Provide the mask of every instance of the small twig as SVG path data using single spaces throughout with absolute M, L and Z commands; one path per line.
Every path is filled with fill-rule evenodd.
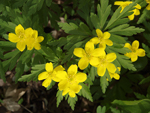
M 28 111 L 29 113 L 33 113 L 33 112 L 29 110 L 29 109 L 24 106 L 20 104 L 21 106 L 22 107 Z

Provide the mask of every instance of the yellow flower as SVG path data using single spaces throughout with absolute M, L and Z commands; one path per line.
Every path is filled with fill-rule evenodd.
M 121 9 L 120 14 L 124 9 L 125 7 L 134 2 L 130 1 L 117 1 L 113 4 L 116 5 L 120 5 L 118 6 L 122 8 Z M 134 18 L 134 15 L 139 15 L 140 13 L 139 9 L 141 9 L 141 7 L 138 3 L 135 7 L 134 5 L 135 9 L 129 12 L 133 12 L 134 13 L 127 17 L 131 20 L 135 19 Z
M 132 47 L 129 43 L 125 43 L 125 46 L 123 47 L 129 48 L 132 52 L 127 53 L 124 55 L 132 59 L 130 60 L 133 62 L 134 62 L 138 59 L 138 55 L 140 57 L 144 57 L 145 55 L 145 50 L 143 49 L 138 49 L 139 47 L 139 41 L 136 40 L 132 43 Z
M 145 8 L 148 10 L 150 10 L 150 0 L 146 0 L 146 1 L 148 4 L 149 5 Z
M 17 43 L 16 47 L 18 48 L 16 49 L 20 49 L 18 50 L 23 51 L 25 49 L 26 45 L 26 39 L 25 34 L 26 30 L 23 29 L 25 28 L 21 27 L 23 26 L 19 24 L 19 25 L 15 27 L 15 33 L 17 34 L 12 33 L 9 33 L 8 37 L 9 41 L 14 42 L 12 43 Z
M 96 58 L 96 57 L 92 59 L 90 63 L 91 63 L 92 66 L 97 67 L 97 73 L 99 76 L 103 76 L 105 73 L 107 68 L 108 72 L 115 73 L 116 69 L 115 65 L 112 63 L 110 62 L 113 62 L 116 58 L 117 57 L 115 53 L 110 53 L 108 54 L 103 57 Z
M 119 74 L 115 72 L 116 73 L 113 73 L 109 72 L 109 74 L 112 80 L 113 77 L 114 79 L 119 80 L 120 78 Z M 119 67 L 117 67 L 117 70 L 120 71 L 122 69 Z
M 63 94 L 63 96 L 67 94 L 68 92 L 70 97 L 74 97 L 76 96 L 76 92 L 77 94 L 82 88 L 82 86 L 78 84 L 81 82 L 83 82 L 87 79 L 87 75 L 84 73 L 80 73 L 82 72 L 77 73 L 78 69 L 77 70 L 77 65 L 72 65 L 68 68 L 67 72 L 65 71 L 58 71 L 58 72 L 56 76 L 60 79 L 61 79 L 61 80 L 58 85 L 60 91 L 63 90 L 62 96 Z
M 110 39 L 109 41 L 110 35 L 110 33 L 108 32 L 101 33 L 103 32 L 99 29 L 96 29 L 96 32 L 98 37 L 95 37 L 90 40 L 92 42 L 95 44 L 98 44 L 99 42 L 99 48 L 101 48 L 105 49 L 106 47 L 106 45 L 111 46 L 113 45 L 113 43 Z
M 84 69 L 88 66 L 92 57 L 96 57 L 105 55 L 105 53 L 104 49 L 100 48 L 98 48 L 94 49 L 94 44 L 92 42 L 88 41 L 85 45 L 85 50 L 81 48 L 75 48 L 73 53 L 74 53 L 75 56 L 80 57 L 81 57 L 81 58 L 78 63 L 79 68 L 83 70 Z
M 32 50 L 34 48 L 37 50 L 41 49 L 40 41 L 41 43 L 44 39 L 44 37 L 42 36 L 38 36 L 38 31 L 36 30 L 31 29 L 33 28 L 27 28 L 26 31 L 27 31 L 26 36 L 29 38 L 26 39 L 27 49 L 28 50 Z
M 50 61 L 50 63 L 46 63 L 45 67 L 46 71 L 41 73 L 41 74 L 38 75 L 38 80 L 44 80 L 44 83 L 43 81 L 42 86 L 47 87 L 48 87 L 53 79 L 55 82 L 59 82 L 60 80 L 56 75 L 58 71 L 61 71 L 66 70 L 60 65 L 53 69 L 53 65 Z

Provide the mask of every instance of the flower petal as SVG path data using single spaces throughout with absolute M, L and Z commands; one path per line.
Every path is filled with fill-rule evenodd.
M 75 75 L 77 73 L 78 69 L 77 65 L 75 64 L 76 65 L 71 65 L 68 69 L 67 71 L 68 75 Z
M 114 5 L 123 5 L 125 3 L 122 1 L 116 1 L 115 0 Z
M 71 90 L 76 93 L 77 93 L 81 90 L 79 89 L 82 89 L 82 86 L 77 84 L 72 84 L 74 85 L 70 85 L 70 90 Z
M 94 43 L 94 44 L 98 44 L 100 42 L 98 37 L 95 37 L 90 40 L 90 41 Z
M 74 98 L 76 95 L 74 91 L 69 91 L 69 96 Z
M 114 72 L 113 78 L 116 78 L 114 79 L 119 80 L 120 78 L 119 74 L 115 73 Z
M 107 39 L 106 38 L 105 42 L 108 46 L 112 46 L 113 44 L 113 42 L 111 40 Z
M 134 15 L 140 15 L 140 11 L 138 9 L 134 9 Z
M 99 45 L 99 48 L 101 48 L 105 50 L 106 46 L 106 43 L 105 42 L 101 42 Z
M 148 10 L 150 10 L 150 4 L 145 8 Z
M 64 80 L 62 79 L 67 79 L 68 77 L 67 72 L 65 71 L 57 71 L 56 76 L 57 77 L 59 77 L 57 78 Z
M 49 76 L 48 72 L 45 71 L 45 72 L 40 73 L 38 76 L 38 80 L 42 80 L 47 78 Z
M 40 50 L 41 49 L 41 45 L 39 43 L 35 43 L 34 46 L 34 47 L 36 50 Z
M 115 53 L 110 53 L 106 55 L 106 58 L 107 62 L 113 62 L 117 57 Z
M 53 65 L 50 61 L 50 63 L 46 63 L 45 68 L 47 72 L 51 72 L 52 74 L 53 69 Z
M 129 53 L 123 54 L 126 56 L 130 58 L 131 58 L 131 52 Z
M 105 52 L 103 48 L 98 48 L 94 49 L 94 50 L 91 54 L 91 56 L 95 56 L 96 57 L 101 56 L 105 56 L 106 53 Z
M 84 57 L 86 54 L 84 49 L 80 48 L 75 48 L 73 52 L 74 55 L 78 57 Z
M 94 43 L 93 43 L 90 41 L 88 41 L 85 45 L 85 52 L 90 54 L 94 49 Z
M 127 17 L 131 20 L 133 20 L 134 19 L 134 13 L 129 16 Z
M 17 36 L 18 36 L 23 33 L 24 33 L 24 29 L 20 23 L 19 25 L 15 27 L 15 32 Z
M 50 84 L 52 80 L 50 76 L 45 80 L 43 81 L 42 86 L 46 87 L 47 88 Z
M 36 39 L 38 36 L 38 31 L 37 30 L 33 30 L 33 32 L 32 37 Z
M 103 38 L 105 39 L 109 39 L 111 34 L 108 32 L 104 32 Z
M 138 49 L 137 51 L 137 55 L 140 57 L 144 57 L 145 55 L 145 50 L 143 49 Z
M 134 62 L 138 59 L 138 58 L 137 54 L 133 53 L 131 53 L 131 61 Z
M 139 41 L 135 40 L 132 44 L 132 48 L 133 50 L 137 50 L 139 47 Z
M 25 32 L 26 38 L 30 38 L 33 33 L 33 29 L 32 28 L 29 28 L 25 29 Z
M 13 33 L 9 33 L 8 37 L 9 41 L 16 43 L 17 42 L 21 39 L 18 37 Z
M 100 61 L 100 59 L 96 57 L 92 57 L 90 60 L 90 64 L 95 67 L 97 67 L 99 65 Z
M 137 9 L 141 9 L 141 7 L 138 3 L 135 7 Z
M 104 76 L 104 75 L 106 71 L 106 66 L 104 65 L 99 65 L 97 68 L 97 74 L 100 76 Z
M 125 43 L 124 47 L 125 47 L 131 50 L 132 47 L 131 46 L 129 43 Z
M 108 63 L 107 66 L 106 66 L 108 71 L 112 73 L 115 73 L 116 69 L 116 66 L 112 63 Z
M 42 42 L 44 39 L 44 37 L 42 36 L 38 36 L 37 39 L 38 42 Z
M 62 67 L 64 66 L 60 65 L 56 67 L 55 66 L 54 71 L 62 71 L 66 69 Z
M 79 74 L 78 72 L 75 76 L 76 81 L 77 79 L 77 82 L 83 82 L 87 79 L 87 75 L 84 73 L 79 72 Z
M 68 86 L 68 81 L 69 80 L 65 79 L 61 81 L 60 81 L 58 85 L 60 91 L 65 89 L 68 88 L 69 84 Z
M 96 29 L 96 31 L 98 38 L 102 38 L 103 37 L 103 33 L 100 29 Z
M 67 88 L 63 90 L 62 95 L 62 96 L 66 95 L 69 91 L 71 89 Z
M 17 42 L 17 46 L 16 44 L 17 49 L 18 49 L 22 52 L 25 48 L 26 44 L 24 40 L 19 40 L 21 41 Z
M 83 57 L 79 60 L 78 65 L 81 70 L 82 70 L 86 68 L 89 64 L 89 59 L 87 57 Z

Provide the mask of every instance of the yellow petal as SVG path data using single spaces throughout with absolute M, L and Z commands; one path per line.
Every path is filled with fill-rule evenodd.
M 33 36 L 33 38 L 37 38 L 38 36 L 38 31 L 37 30 L 33 30 L 32 38 Z
M 94 49 L 94 43 L 93 43 L 90 41 L 88 41 L 85 45 L 85 49 L 86 53 L 91 53 Z
M 91 56 L 95 56 L 96 57 L 101 56 L 105 56 L 106 53 L 105 52 L 103 48 L 97 48 L 94 50 L 93 51 L 91 54 Z
M 77 95 L 75 93 L 74 91 L 69 91 L 69 96 L 73 98 Z
M 67 79 L 68 77 L 67 72 L 65 71 L 57 71 L 56 76 L 57 77 L 60 79 Z
M 131 53 L 131 61 L 134 62 L 138 59 L 138 57 L 135 53 Z
M 16 43 L 17 42 L 21 39 L 18 37 L 13 33 L 9 33 L 8 37 L 9 41 Z
M 30 38 L 33 33 L 33 29 L 32 28 L 29 28 L 25 29 L 25 34 L 27 38 Z
M 48 72 L 45 71 L 45 72 L 40 73 L 38 76 L 38 80 L 42 80 L 47 78 L 49 76 Z
M 61 81 L 60 81 L 58 85 L 60 91 L 65 89 L 68 88 L 69 84 L 68 86 L 68 81 L 69 80 L 65 79 Z
M 104 32 L 103 38 L 105 39 L 109 39 L 110 37 L 110 33 L 108 32 Z
M 116 69 L 115 65 L 112 63 L 108 63 L 107 66 L 107 70 L 112 73 L 115 73 Z
M 56 67 L 55 66 L 54 71 L 62 71 L 66 69 L 62 67 L 64 66 L 60 65 Z
M 44 39 L 44 37 L 42 36 L 38 36 L 37 39 L 38 42 L 42 42 Z
M 26 41 L 27 46 L 27 50 L 32 50 L 34 46 L 34 38 L 27 38 Z
M 138 49 L 137 51 L 137 55 L 140 57 L 144 57 L 145 55 L 145 50 L 143 49 Z
M 126 53 L 125 56 L 129 57 L 130 59 L 131 57 L 131 53 Z
M 46 63 L 45 67 L 46 71 L 52 73 L 53 71 L 53 65 L 50 61 L 50 63 Z
M 139 41 L 135 40 L 132 44 L 132 48 L 133 50 L 137 50 L 139 47 Z
M 134 9 L 134 15 L 140 15 L 140 11 L 138 9 Z
M 121 67 L 117 67 L 118 71 L 121 71 Z
M 15 32 L 17 36 L 18 36 L 23 33 L 24 33 L 24 29 L 20 23 L 19 25 L 15 27 Z
M 79 60 L 78 65 L 81 70 L 82 70 L 86 68 L 89 64 L 89 59 L 87 57 L 83 57 Z
M 67 94 L 69 92 L 69 88 L 67 88 L 63 90 L 62 95 L 63 96 Z
M 17 42 L 17 46 L 16 44 L 17 49 L 18 49 L 22 52 L 25 48 L 26 44 L 23 40 L 19 40 L 21 41 Z
M 128 16 L 129 19 L 132 20 L 134 19 L 134 12 L 132 15 Z
M 145 8 L 148 10 L 150 10 L 150 4 Z
M 101 30 L 100 29 L 96 29 L 96 31 L 98 38 L 102 38 L 103 36 L 103 34 Z
M 77 72 L 78 68 L 76 64 L 75 65 L 71 65 L 68 69 L 67 71 L 68 75 L 75 75 Z
M 116 78 L 114 79 L 119 80 L 120 78 L 119 74 L 115 73 L 114 72 L 113 78 Z
M 104 75 L 106 71 L 106 66 L 104 65 L 99 65 L 97 68 L 97 74 L 100 76 L 104 76 Z
M 101 48 L 105 50 L 106 46 L 106 43 L 100 43 L 99 46 L 99 48 Z
M 70 85 L 70 90 L 76 93 L 77 93 L 81 90 L 79 89 L 83 89 L 81 88 L 83 87 L 77 84 L 72 84 L 74 85 Z
M 39 43 L 35 43 L 34 46 L 34 47 L 36 50 L 40 50 L 41 49 L 41 45 Z
M 141 9 L 141 7 L 138 3 L 135 7 L 135 8 L 140 9 Z
M 46 87 L 47 88 L 50 84 L 52 80 L 50 76 L 45 80 L 43 81 L 42 86 Z
M 87 75 L 84 73 L 80 73 L 82 72 L 78 73 L 75 75 L 75 80 L 76 78 L 77 82 L 83 82 L 87 79 Z
M 113 44 L 113 42 L 111 40 L 107 39 L 106 38 L 105 42 L 108 46 L 112 46 Z
M 114 5 L 123 5 L 125 3 L 122 1 L 116 1 L 115 0 Z
M 98 44 L 100 41 L 98 37 L 95 37 L 90 40 L 90 41 L 94 43 L 94 44 Z
M 117 57 L 115 53 L 110 53 L 106 55 L 106 58 L 107 62 L 113 62 Z
M 96 57 L 92 57 L 90 60 L 90 64 L 95 67 L 97 67 L 100 63 L 100 59 Z
M 130 44 L 129 43 L 125 43 L 125 46 L 123 46 L 131 50 L 132 48 Z
M 86 54 L 84 49 L 80 48 L 75 48 L 73 52 L 74 55 L 78 57 L 84 57 Z

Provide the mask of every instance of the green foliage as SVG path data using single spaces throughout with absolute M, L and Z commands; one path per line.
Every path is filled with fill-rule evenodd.
M 56 95 L 57 99 L 57 108 L 62 100 L 63 100 L 62 91 L 58 90 Z
M 68 102 L 71 107 L 72 110 L 74 110 L 75 105 L 77 100 L 78 100 L 77 96 L 76 96 L 73 98 L 69 96 L 68 98 Z
M 97 108 L 97 113 L 105 113 L 106 111 L 106 106 L 103 107 L 99 106 Z
M 107 80 L 107 76 L 109 76 L 109 74 L 107 70 L 104 75 L 104 77 L 103 75 L 100 79 L 100 85 L 103 93 L 107 92 L 106 91 L 106 89 L 109 84 Z

